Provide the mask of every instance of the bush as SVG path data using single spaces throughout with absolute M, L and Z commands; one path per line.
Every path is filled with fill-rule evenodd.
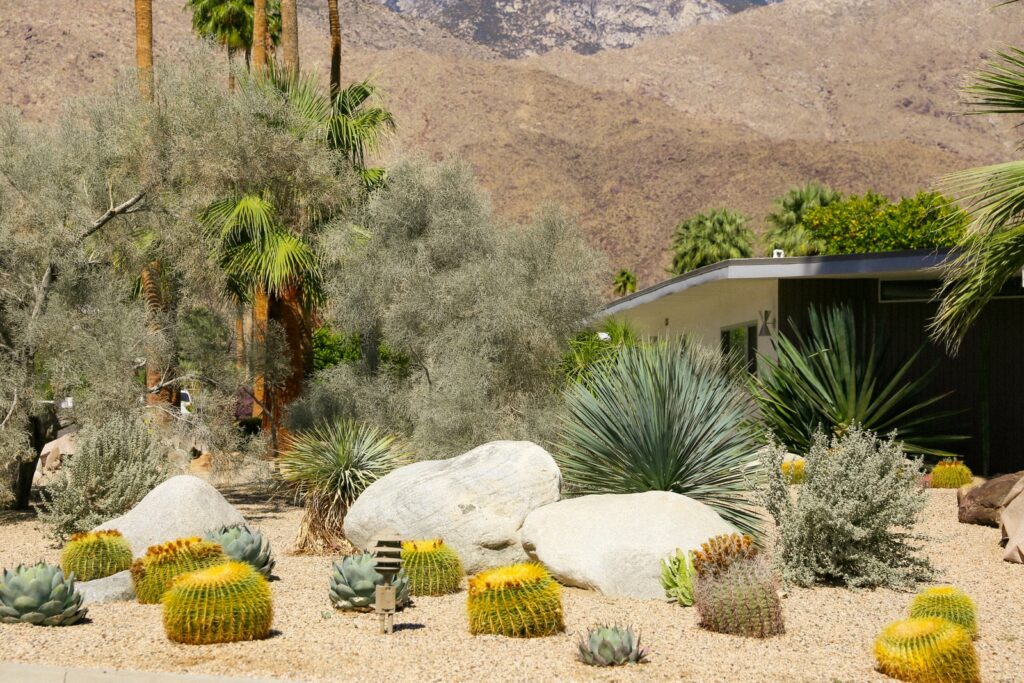
M 748 421 L 753 407 L 748 393 L 730 374 L 719 354 L 678 342 L 663 342 L 622 349 L 616 358 L 595 367 L 590 382 L 570 385 L 564 392 L 567 411 L 555 456 L 567 485 L 582 493 L 631 493 L 653 490 L 672 491 L 689 496 L 714 508 L 722 517 L 744 532 L 758 536 L 761 522 L 747 499 L 749 466 L 756 461 L 757 442 Z
M 86 427 L 79 433 L 75 453 L 63 466 L 59 476 L 44 493 L 39 512 L 41 518 L 51 529 L 51 537 L 62 543 L 74 533 L 88 530 L 128 511 L 164 478 L 166 471 L 165 460 L 156 448 L 147 426 L 135 417 L 121 414 L 112 417 L 102 425 Z
M 724 209 L 717 209 L 704 214 L 699 214 L 677 225 L 672 240 L 673 261 L 669 272 L 678 275 L 708 265 L 729 259 L 749 257 L 753 255 L 754 235 L 748 224 L 747 218 L 741 214 Z
M 792 496 L 789 479 L 780 468 L 787 451 L 776 443 L 765 451 L 766 486 L 762 490 L 762 502 L 773 518 L 778 531 L 777 556 L 784 578 L 802 586 L 831 582 L 854 587 L 884 587 L 905 589 L 932 576 L 933 570 L 927 559 L 918 555 L 915 542 L 922 540 L 911 531 L 928 501 L 921 483 L 921 459 L 908 459 L 894 437 L 882 442 L 875 435 L 855 425 L 844 436 L 828 438 L 819 432 L 805 460 L 805 482 Z

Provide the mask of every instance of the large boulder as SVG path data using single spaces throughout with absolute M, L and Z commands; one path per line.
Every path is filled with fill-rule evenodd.
M 143 555 L 149 546 L 188 536 L 202 536 L 206 531 L 225 525 L 244 524 L 245 519 L 212 485 L 200 478 L 189 475 L 181 475 L 170 478 L 156 487 L 128 512 L 99 526 L 97 530 L 117 529 L 130 543 L 135 558 Z
M 1024 564 L 1024 478 L 1020 478 L 1009 492 L 1003 502 L 1000 518 L 1000 526 L 1005 547 L 1003 560 L 1010 562 Z
M 671 492 L 650 491 L 641 493 L 590 495 L 565 500 L 536 509 L 528 515 L 523 527 L 523 544 L 530 556 L 544 564 L 561 583 L 602 592 L 608 595 L 663 600 L 665 594 L 660 582 L 660 561 L 678 548 L 687 551 L 697 548 L 709 538 L 723 534 L 736 533 L 736 529 L 710 507 L 689 497 Z
M 1024 471 L 1015 473 L 999 476 L 973 487 L 964 487 L 957 490 L 958 508 L 958 520 L 962 523 L 984 525 L 998 527 L 1000 523 L 1000 516 L 1004 500 L 1012 488 L 1024 475 Z
M 527 514 L 538 507 L 558 500 L 561 480 L 560 471 L 549 453 L 532 442 L 497 441 L 485 444 L 453 459 L 414 463 L 397 469 L 370 485 L 358 498 L 346 515 L 344 530 L 347 538 L 358 547 L 369 548 L 384 531 L 391 531 L 406 539 L 442 538 L 460 554 L 467 572 L 473 573 L 486 568 L 528 559 L 521 545 L 520 529 Z
M 82 595 L 84 603 L 98 603 L 134 600 L 136 596 L 130 570 L 125 570 L 110 576 L 85 582 L 76 582 L 76 587 Z

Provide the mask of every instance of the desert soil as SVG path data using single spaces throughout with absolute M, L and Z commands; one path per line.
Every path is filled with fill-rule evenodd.
M 0 624 L 0 661 L 246 676 L 270 676 L 293 681 L 325 681 L 353 677 L 362 681 L 660 680 L 761 682 L 792 681 L 858 682 L 888 680 L 874 671 L 871 649 L 874 636 L 886 623 L 904 616 L 912 595 L 884 590 L 854 591 L 835 588 L 793 589 L 784 601 L 786 635 L 762 641 L 709 633 L 699 628 L 695 611 L 660 602 L 615 598 L 572 588 L 564 590 L 566 633 L 530 641 L 468 635 L 464 592 L 443 598 L 422 598 L 398 616 L 399 631 L 389 636 L 380 635 L 374 615 L 334 613 L 327 599 L 327 576 L 332 557 L 288 555 L 302 512 L 287 505 L 236 500 L 244 515 L 268 534 L 279 556 L 273 584 L 275 615 L 273 636 L 266 641 L 210 646 L 173 645 L 163 635 L 160 607 L 127 603 L 92 605 L 87 623 L 61 629 Z M 1019 634 L 1020 596 L 1024 594 L 1024 566 L 1002 562 L 997 529 L 957 524 L 954 491 L 929 491 L 930 503 L 920 530 L 930 537 L 925 550 L 941 572 L 941 579 L 967 591 L 978 603 L 981 633 L 977 643 L 985 682 L 1019 682 L 1024 640 Z M 586 628 L 601 621 L 638 626 L 653 651 L 649 665 L 604 670 L 587 667 L 574 660 L 575 641 Z M 33 518 L 10 516 L 0 520 L 0 567 L 43 559 L 54 563 L 59 556 Z

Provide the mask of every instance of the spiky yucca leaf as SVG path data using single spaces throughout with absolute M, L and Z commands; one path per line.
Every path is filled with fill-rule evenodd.
M 875 641 L 874 650 L 879 670 L 890 677 L 911 683 L 980 683 L 979 662 L 970 634 L 961 627 L 945 619 L 934 617 L 921 617 L 897 621 L 886 627 Z
M 268 583 L 250 564 L 242 562 L 226 562 L 212 567 L 184 574 L 177 577 L 162 599 L 165 633 L 171 641 L 188 644 L 210 644 L 261 639 L 268 636 L 273 617 L 271 593 Z
M 938 617 L 946 619 L 962 627 L 974 637 L 978 630 L 975 604 L 969 596 L 952 586 L 937 586 L 926 589 L 917 595 L 911 603 L 910 612 L 910 617 Z
M 463 573 L 463 566 L 457 553 L 440 539 L 402 542 L 402 556 L 403 568 L 409 579 L 411 595 L 440 595 L 453 593 L 459 590 Z
M 534 637 L 550 635 L 563 631 L 564 626 L 560 586 L 540 564 L 524 563 L 484 571 L 470 578 L 468 592 L 468 607 L 470 630 L 471 634 L 491 634 L 515 637 Z
M 567 408 L 555 456 L 567 484 L 583 493 L 630 493 L 657 490 L 681 493 L 710 506 L 735 527 L 758 538 L 761 522 L 749 498 L 750 481 L 756 470 L 758 443 L 748 421 L 754 412 L 751 399 L 718 355 L 682 342 L 661 342 L 622 348 L 616 356 L 594 367 L 587 382 L 571 384 L 564 393 Z
M 132 561 L 132 553 L 130 545 L 118 530 L 85 532 L 73 534 L 61 554 L 61 566 L 66 574 L 74 574 L 78 580 L 88 581 L 109 576 L 130 568 Z

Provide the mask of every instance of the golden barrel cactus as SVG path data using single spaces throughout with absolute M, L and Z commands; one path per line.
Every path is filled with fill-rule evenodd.
M 233 561 L 219 564 L 209 568 L 183 574 L 176 578 L 162 599 L 165 633 L 171 641 L 188 644 L 209 644 L 261 639 L 269 635 L 273 614 L 271 592 L 267 580 L 248 563 Z
M 916 596 L 911 603 L 910 612 L 910 617 L 938 617 L 946 619 L 962 627 L 973 637 L 977 635 L 977 622 L 975 605 L 972 599 L 966 594 L 952 586 L 936 586 L 923 591 Z
M 87 581 L 107 577 L 130 568 L 132 561 L 132 553 L 130 545 L 119 531 L 91 531 L 72 535 L 62 552 L 60 563 L 65 575 L 74 573 L 76 580 Z
M 457 553 L 440 539 L 408 541 L 402 543 L 402 565 L 409 580 L 411 594 L 415 596 L 434 596 L 453 593 L 459 590 L 463 573 L 463 566 Z
M 917 617 L 894 622 L 885 628 L 876 639 L 874 648 L 879 670 L 887 676 L 911 683 L 980 683 L 980 672 L 978 659 L 970 634 L 960 626 L 940 617 Z
M 137 598 L 142 604 L 153 604 L 158 603 L 175 578 L 186 573 L 214 566 L 229 561 L 218 543 L 203 540 L 197 537 L 189 537 L 150 547 L 142 558 L 137 559 L 131 566 L 131 575 Z
M 961 462 L 953 459 L 948 459 L 940 462 L 934 467 L 931 473 L 931 488 L 959 488 L 968 484 L 973 480 L 973 476 L 969 468 Z
M 470 578 L 468 585 L 468 609 L 471 634 L 493 634 L 514 637 L 533 637 L 551 635 L 563 631 L 564 626 L 560 587 L 543 566 L 533 563 L 523 563 L 484 571 Z

